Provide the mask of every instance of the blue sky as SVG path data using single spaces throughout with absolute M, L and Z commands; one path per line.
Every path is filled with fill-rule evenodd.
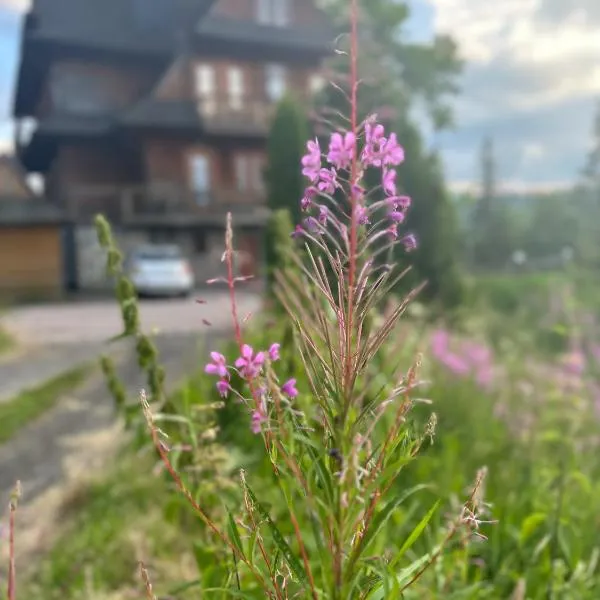
M 455 102 L 456 128 L 431 140 L 442 152 L 449 180 L 456 189 L 473 188 L 478 178 L 478 150 L 483 136 L 490 135 L 494 139 L 500 178 L 507 189 L 569 185 L 577 176 L 589 147 L 595 100 L 600 97 L 600 0 L 408 0 L 413 14 L 406 32 L 415 39 L 428 39 L 436 32 L 450 33 L 457 41 L 466 66 L 461 82 L 462 92 Z M 9 121 L 18 52 L 18 38 L 21 15 L 29 0 L 0 0 L 0 122 L 0 150 L 11 148 L 12 134 Z

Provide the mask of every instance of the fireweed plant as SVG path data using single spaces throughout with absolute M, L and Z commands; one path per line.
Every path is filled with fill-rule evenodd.
M 415 459 L 422 445 L 434 437 L 435 415 L 422 431 L 415 431 L 405 420 L 415 401 L 410 394 L 419 384 L 420 357 L 407 371 L 397 368 L 386 385 L 373 390 L 370 366 L 399 321 L 416 289 L 376 327 L 370 318 L 405 272 L 383 260 L 398 243 L 408 252 L 416 247 L 416 237 L 400 230 L 412 200 L 396 191 L 396 168 L 403 163 L 404 151 L 393 132 L 386 132 L 373 116 L 357 123 L 357 23 L 353 17 L 350 54 L 351 79 L 349 128 L 332 133 L 325 152 L 318 140 L 310 140 L 300 166 L 308 184 L 300 205 L 306 216 L 291 234 L 303 244 L 302 258 L 296 258 L 298 268 L 277 274 L 275 292 L 295 327 L 296 347 L 282 347 L 275 338 L 267 348 L 254 348 L 244 342 L 236 301 L 236 285 L 242 278 L 235 277 L 231 216 L 227 219 L 225 262 L 238 355 L 228 357 L 214 350 L 204 369 L 225 401 L 241 403 L 247 410 L 249 427 L 262 441 L 273 471 L 276 493 L 284 500 L 285 518 L 276 517 L 252 488 L 252 473 L 241 472 L 242 507 L 240 516 L 230 513 L 227 525 L 222 528 L 213 521 L 189 491 L 169 459 L 168 442 L 161 433 L 144 394 L 141 402 L 157 449 L 173 479 L 203 521 L 221 541 L 231 558 L 231 571 L 222 588 L 204 588 L 202 597 L 345 599 L 401 598 L 413 586 L 423 585 L 422 577 L 450 543 L 466 544 L 473 535 L 480 537 L 484 468 L 478 475 L 468 498 L 430 551 L 421 557 L 407 554 L 424 531 L 436 510 L 437 503 L 400 539 L 389 547 L 388 520 L 414 494 L 426 486 L 401 489 L 398 478 L 403 468 Z M 278 376 L 279 357 L 291 352 L 300 354 L 309 388 L 301 390 L 296 380 Z M 369 169 L 377 171 L 381 184 L 374 189 L 366 190 L 362 180 Z M 233 374 L 244 382 L 242 387 L 231 385 Z

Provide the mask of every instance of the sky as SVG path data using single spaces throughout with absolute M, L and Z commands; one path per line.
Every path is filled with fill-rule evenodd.
M 413 39 L 428 40 L 436 33 L 449 33 L 455 40 L 466 66 L 460 81 L 461 92 L 454 102 L 456 126 L 453 130 L 437 134 L 431 141 L 442 153 L 448 180 L 455 189 L 472 189 L 479 177 L 478 154 L 484 136 L 493 137 L 499 178 L 506 190 L 546 189 L 567 186 L 574 182 L 583 164 L 591 142 L 591 131 L 596 102 L 600 97 L 600 0 L 407 0 L 413 12 L 406 31 Z M 0 108 L 0 153 L 13 147 L 10 115 L 18 54 L 18 40 L 22 13 L 29 0 L 0 0 Z

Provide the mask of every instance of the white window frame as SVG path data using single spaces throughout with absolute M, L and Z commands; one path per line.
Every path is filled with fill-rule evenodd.
M 279 102 L 286 94 L 288 85 L 287 78 L 287 70 L 284 65 L 277 63 L 267 63 L 265 66 L 265 90 L 268 100 L 272 102 Z
M 244 73 L 241 67 L 231 65 L 228 69 L 227 73 L 228 89 L 228 100 L 229 108 L 234 111 L 241 111 L 243 107 L 244 91 Z
M 211 164 L 209 156 L 204 153 L 198 152 L 190 155 L 189 158 L 190 183 L 195 202 L 199 206 L 204 206 L 208 205 L 211 188 Z M 202 172 L 203 176 L 199 179 L 198 174 Z M 198 170 L 201 165 L 202 171 Z
M 197 63 L 194 70 L 195 86 L 195 94 L 201 105 L 202 112 L 209 115 L 213 115 L 216 111 L 217 104 L 216 93 L 217 89 L 216 78 L 216 71 L 214 65 L 207 63 Z

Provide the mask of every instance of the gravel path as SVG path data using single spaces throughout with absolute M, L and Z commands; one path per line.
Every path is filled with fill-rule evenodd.
M 0 446 L 0 501 L 5 508 L 16 480 L 21 480 L 23 494 L 18 513 L 18 545 L 17 554 L 20 564 L 31 564 L 30 557 L 51 547 L 61 523 L 61 508 L 66 498 L 116 458 L 124 433 L 121 422 L 116 416 L 112 397 L 108 393 L 103 376 L 98 368 L 90 379 L 39 419 L 23 428 L 9 443 Z M 173 389 L 189 374 L 197 368 L 205 353 L 206 336 L 189 334 L 181 336 L 163 336 L 156 339 L 162 363 L 167 371 L 167 389 Z M 143 376 L 136 364 L 132 345 L 128 343 L 120 346 L 113 355 L 117 362 L 119 375 L 130 394 L 136 396 L 144 384 Z M 0 574 L 5 573 L 7 544 L 3 544 Z

